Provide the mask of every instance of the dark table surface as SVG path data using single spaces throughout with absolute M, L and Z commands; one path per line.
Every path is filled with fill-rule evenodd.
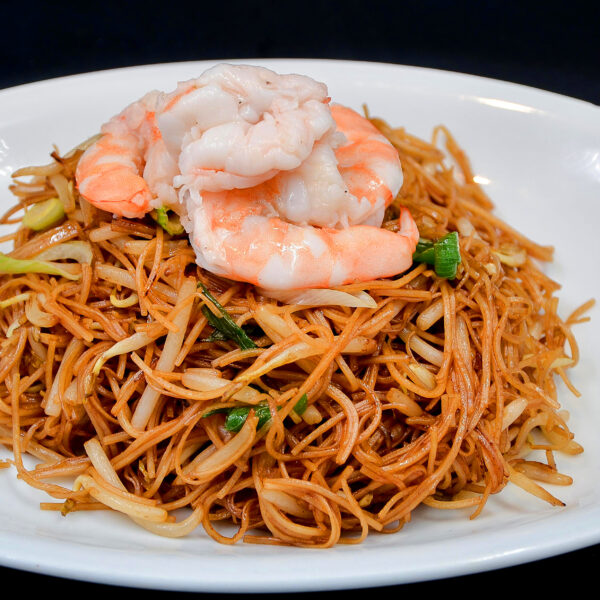
M 172 61 L 238 58 L 329 58 L 378 61 L 421 66 L 475 74 L 533 86 L 600 104 L 600 52 L 598 42 L 600 11 L 597 4 L 586 2 L 521 2 L 499 1 L 457 2 L 437 0 L 382 2 L 333 1 L 273 2 L 235 2 L 208 3 L 198 0 L 192 3 L 167 2 L 154 9 L 151 2 L 0 2 L 3 28 L 0 44 L 0 88 L 65 75 L 110 68 Z M 553 592 L 564 578 L 575 592 L 597 582 L 600 545 L 524 565 L 450 579 L 377 589 L 378 593 L 393 596 L 403 593 L 435 593 L 460 590 L 467 585 L 475 594 L 495 589 L 521 595 L 523 591 Z M 4 589 L 26 582 L 28 592 L 81 597 L 93 592 L 117 592 L 125 590 L 0 568 Z M 164 592 L 149 592 L 153 598 Z

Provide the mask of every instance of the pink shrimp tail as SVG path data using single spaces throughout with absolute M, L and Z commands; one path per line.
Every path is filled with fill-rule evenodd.
M 86 151 L 80 160 L 76 172 L 77 187 L 83 198 L 98 208 L 119 215 L 133 218 L 141 217 L 148 212 L 152 195 L 146 182 L 139 172 L 139 166 L 130 158 L 136 154 L 131 147 L 136 141 L 123 139 L 116 141 L 113 135 L 107 134 Z

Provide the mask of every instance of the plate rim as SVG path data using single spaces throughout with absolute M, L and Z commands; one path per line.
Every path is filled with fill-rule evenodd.
M 59 83 L 91 76 L 99 76 L 128 71 L 138 71 L 155 68 L 170 68 L 183 66 L 191 64 L 218 64 L 223 63 L 244 64 L 279 63 L 277 62 L 297 63 L 342 64 L 348 66 L 367 66 L 380 68 L 403 69 L 414 72 L 435 73 L 445 76 L 459 77 L 507 86 L 524 91 L 535 92 L 547 97 L 552 96 L 556 100 L 560 100 L 579 103 L 587 108 L 600 109 L 600 104 L 596 104 L 588 100 L 517 82 L 459 71 L 399 63 L 376 61 L 369 61 L 329 58 L 324 59 L 314 58 L 281 57 L 271 58 L 240 58 L 230 58 L 147 63 L 77 73 L 36 80 L 0 89 L 0 96 L 12 92 L 25 91 L 29 87 Z

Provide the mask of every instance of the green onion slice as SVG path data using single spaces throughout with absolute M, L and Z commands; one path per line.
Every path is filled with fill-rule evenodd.
M 300 398 L 294 407 L 294 412 L 300 416 L 302 416 L 306 410 L 308 405 L 308 400 L 307 395 L 305 392 Z
M 42 273 L 47 274 L 61 276 L 71 280 L 78 280 L 81 276 L 70 271 L 72 266 L 79 268 L 78 265 L 59 265 L 59 263 L 46 262 L 41 260 L 21 259 L 16 259 L 0 253 L 0 273 L 6 274 Z
M 457 267 L 461 260 L 459 246 L 458 232 L 451 232 L 438 240 L 434 245 L 434 250 L 435 258 L 434 265 L 437 276 L 449 279 L 453 279 L 456 277 Z
M 227 339 L 231 339 L 243 350 L 251 349 L 258 347 L 242 328 L 237 325 L 221 304 L 217 301 L 204 284 L 200 282 L 198 285 L 202 290 L 202 294 L 217 308 L 221 315 L 220 317 L 216 316 L 207 306 L 202 306 L 202 311 L 211 326 L 222 334 Z
M 227 431 L 237 432 L 241 429 L 245 422 L 251 409 L 253 408 L 258 419 L 257 429 L 262 428 L 271 418 L 270 408 L 267 402 L 261 402 L 253 406 L 238 406 L 230 408 L 221 408 L 210 411 L 203 415 L 204 419 L 215 414 L 226 414 L 225 427 Z M 306 411 L 308 399 L 304 393 L 294 407 L 294 412 L 300 416 Z
M 457 267 L 461 262 L 458 232 L 452 232 L 435 241 L 420 239 L 413 255 L 413 262 L 426 263 L 434 266 L 435 271 L 438 276 L 449 279 L 453 279 L 456 277 Z
M 232 408 L 226 418 L 225 427 L 228 431 L 236 432 L 241 429 L 245 422 L 251 409 L 253 407 L 258 420 L 257 429 L 259 429 L 271 419 L 271 415 L 269 407 L 266 402 L 262 402 L 252 407 L 238 407 Z
M 216 414 L 228 414 L 228 413 L 231 409 L 232 408 L 223 407 L 222 408 L 214 409 L 207 412 L 201 417 L 203 418 L 207 418 Z
M 182 234 L 184 230 L 178 215 L 166 207 L 163 206 L 150 212 L 151 216 L 168 234 L 173 236 Z M 171 212 L 171 215 L 167 214 Z
M 63 203 L 59 198 L 55 197 L 44 201 L 36 203 L 27 209 L 25 214 L 22 219 L 22 225 L 35 231 L 39 231 L 47 228 L 53 225 L 62 219 L 65 215 Z

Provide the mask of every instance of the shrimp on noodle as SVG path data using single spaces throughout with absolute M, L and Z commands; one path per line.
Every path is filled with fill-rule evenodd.
M 307 77 L 247 66 L 220 65 L 166 93 L 152 91 L 111 119 L 97 135 L 63 156 L 54 150 L 51 164 L 17 170 L 11 189 L 19 201 L 0 220 L 20 226 L 4 238 L 14 249 L 0 258 L 0 441 L 11 450 L 18 477 L 55 498 L 41 507 L 62 512 L 112 510 L 158 536 L 183 537 L 199 527 L 220 543 L 287 544 L 315 548 L 361 542 L 370 534 L 398 532 L 421 506 L 480 514 L 491 497 L 511 483 L 555 507 L 564 505 L 545 485 L 569 485 L 573 478 L 560 471 L 559 456 L 582 453 L 559 401 L 558 377 L 576 396 L 580 394 L 567 372 L 579 362 L 579 349 L 571 327 L 587 320 L 588 301 L 565 320 L 559 314 L 556 284 L 535 261 L 551 261 L 554 249 L 534 242 L 494 215 L 492 202 L 477 184 L 466 155 L 445 127 L 436 127 L 430 142 L 330 101 L 326 86 Z M 217 520 L 236 525 L 232 536 L 215 526 Z M 25 452 L 41 462 L 34 468 L 27 467 Z
M 141 217 L 152 209 L 163 205 L 177 206 L 177 196 L 172 186 L 172 180 L 178 172 L 176 164 L 167 151 L 156 123 L 156 105 L 159 94 L 152 92 L 132 104 L 102 127 L 103 136 L 85 152 L 78 164 L 76 176 L 80 193 L 85 199 L 98 208 L 126 217 Z

